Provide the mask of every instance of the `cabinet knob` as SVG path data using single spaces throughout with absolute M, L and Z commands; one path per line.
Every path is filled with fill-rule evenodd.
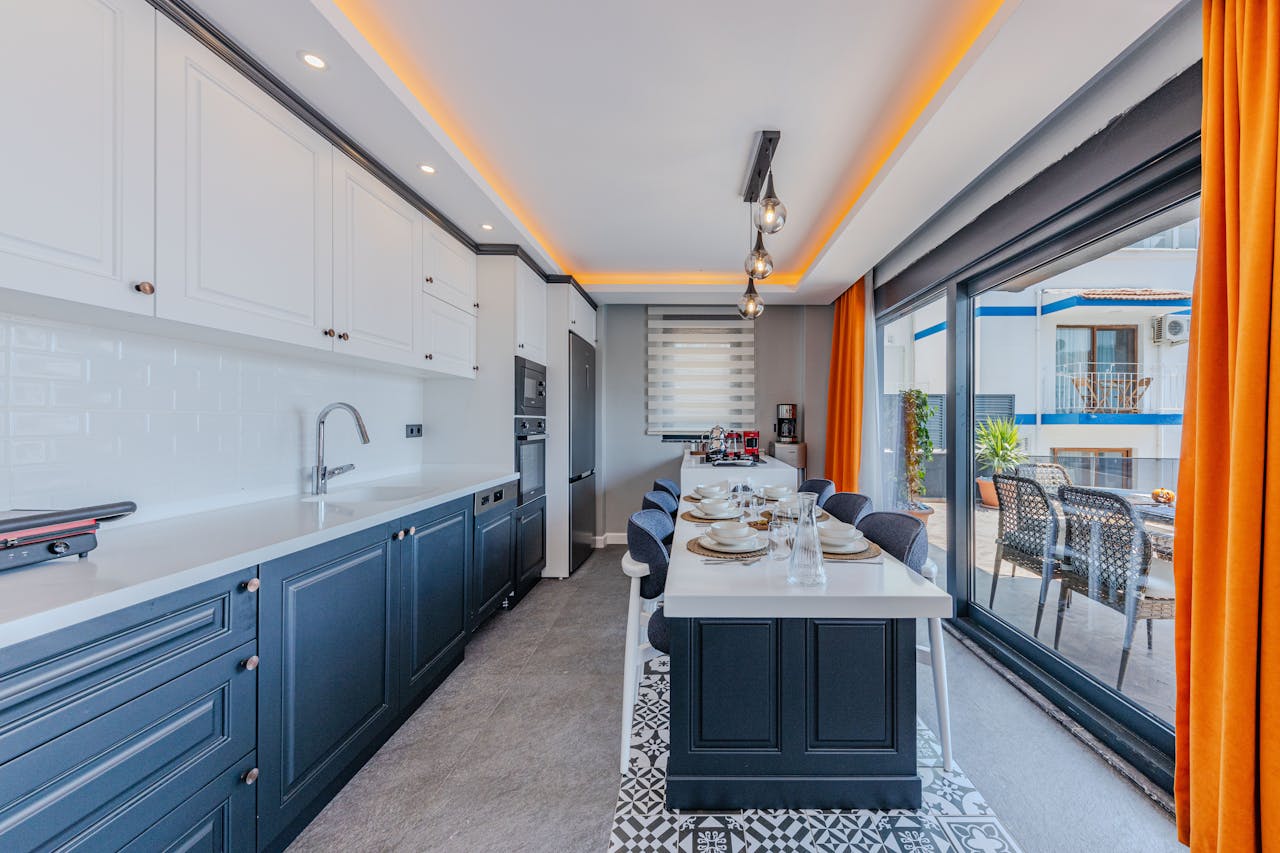
M 349 333 L 343 332 L 337 336 L 340 340 L 347 341 L 350 339 Z
M 252 593 L 256 593 L 260 588 L 260 582 L 259 578 L 255 577 L 240 583 L 240 588 L 245 591 Z
M 252 785 L 256 782 L 260 775 L 260 769 L 255 767 L 242 774 L 242 781 L 248 785 Z
M 519 345 L 518 343 L 518 348 L 522 349 L 525 348 L 525 344 L 521 343 Z
M 393 534 L 393 540 L 398 541 L 405 539 L 405 530 L 401 530 Z
M 153 295 L 155 292 L 155 288 L 154 284 L 148 281 L 142 281 L 133 286 L 136 291 L 145 295 Z
M 416 526 L 412 526 L 408 529 L 407 533 L 410 537 L 416 533 Z
M 431 276 L 427 276 L 423 279 L 425 283 L 433 283 L 435 279 Z
M 242 668 L 248 671 L 253 671 L 258 667 L 259 661 L 259 657 L 256 655 L 252 655 L 239 663 Z
M 479 368 L 479 366 L 477 365 L 473 365 L 473 371 L 474 371 L 478 372 Z
M 433 358 L 433 354 L 429 353 L 425 355 L 425 359 L 430 360 L 434 359 Z
M 322 330 L 322 334 L 328 337 L 332 338 L 336 336 L 336 331 L 331 328 Z
M 473 304 L 473 308 L 478 309 L 480 306 L 481 305 L 477 302 L 474 302 Z

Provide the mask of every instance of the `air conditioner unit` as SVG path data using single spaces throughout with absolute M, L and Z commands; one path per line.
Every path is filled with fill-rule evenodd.
M 1153 343 L 1176 344 L 1188 342 L 1190 331 L 1190 315 L 1181 314 L 1163 314 L 1152 319 L 1152 337 Z

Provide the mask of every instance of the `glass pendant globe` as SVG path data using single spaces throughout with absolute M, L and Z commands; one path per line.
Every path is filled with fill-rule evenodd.
M 754 320 L 761 316 L 764 310 L 764 303 L 754 287 L 754 280 L 749 279 L 746 290 L 738 302 L 738 310 L 741 317 L 748 320 Z
M 775 197 L 765 197 L 756 207 L 753 214 L 754 224 L 759 231 L 765 234 L 774 234 L 780 231 L 785 225 L 787 214 L 787 210 L 784 204 Z
M 744 269 L 749 276 L 754 279 L 763 279 L 769 276 L 773 270 L 773 262 L 763 243 L 762 236 L 757 232 L 756 244 L 744 262 Z

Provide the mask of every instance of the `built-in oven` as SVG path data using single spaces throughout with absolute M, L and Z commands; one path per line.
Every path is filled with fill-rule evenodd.
M 546 416 L 546 367 L 542 365 L 517 356 L 515 360 L 515 416 L 520 417 L 536 417 L 541 418 Z
M 515 464 L 519 479 L 518 505 L 524 505 L 545 495 L 546 489 L 546 441 L 545 418 L 524 416 L 520 416 L 515 419 Z

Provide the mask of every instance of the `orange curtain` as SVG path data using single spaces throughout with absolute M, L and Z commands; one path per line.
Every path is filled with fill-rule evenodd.
M 835 483 L 837 491 L 858 491 L 858 478 L 862 444 L 862 424 L 866 319 L 865 276 L 836 299 L 829 383 L 826 458 L 826 477 Z
M 1265 838 L 1280 839 L 1280 254 L 1280 200 L 1276 191 L 1280 164 L 1280 1 L 1268 0 L 1204 0 L 1204 21 L 1201 233 L 1193 311 L 1176 527 L 1177 765 L 1175 784 L 1179 837 L 1195 851 L 1260 851 Z

